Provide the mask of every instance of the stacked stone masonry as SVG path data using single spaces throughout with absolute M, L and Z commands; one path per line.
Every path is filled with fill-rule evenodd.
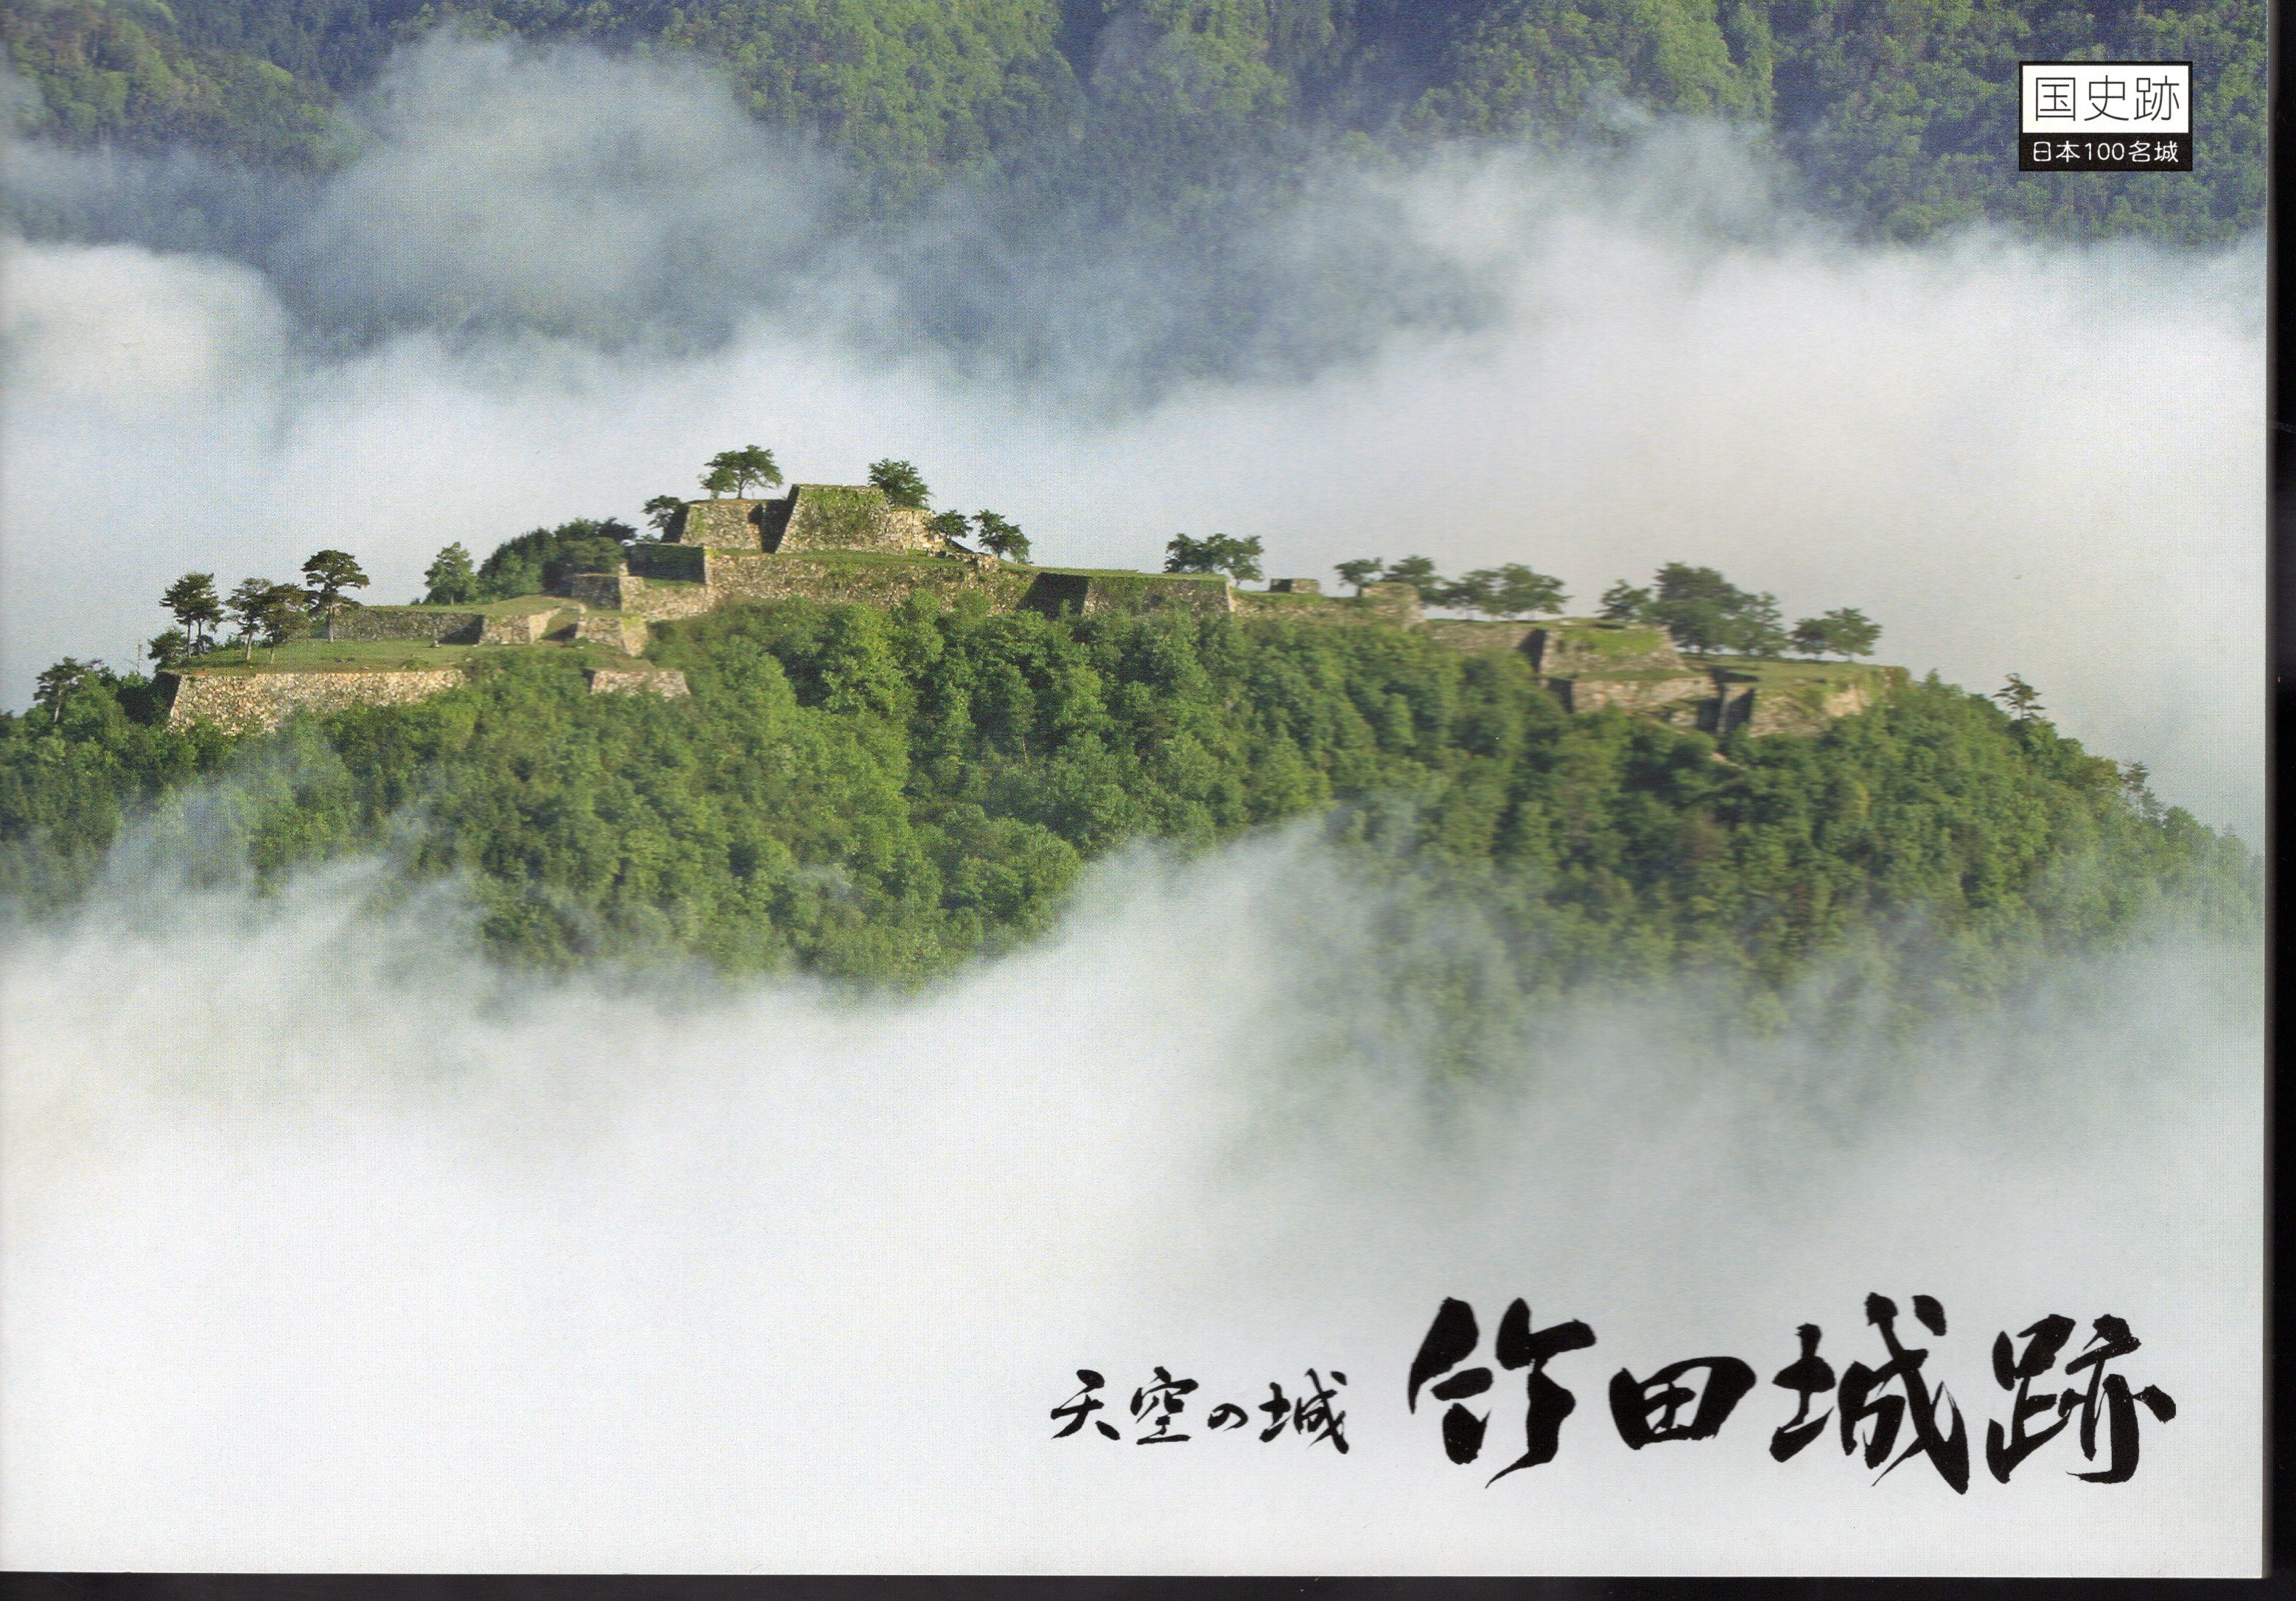
M 603 668 L 588 670 L 586 675 L 592 694 L 652 694 L 668 699 L 690 697 L 690 689 L 682 670 L 635 666 L 630 668 Z
M 399 704 L 420 701 L 468 683 L 467 675 L 458 669 L 381 671 L 281 671 L 240 672 L 193 670 L 164 676 L 174 680 L 168 721 L 173 727 L 204 718 L 234 734 L 275 729 L 299 712 L 321 715 L 357 706 Z

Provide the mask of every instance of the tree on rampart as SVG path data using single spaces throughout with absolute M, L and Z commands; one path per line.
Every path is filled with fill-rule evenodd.
M 1560 612 L 1568 596 L 1561 579 L 1537 572 L 1521 563 L 1506 563 L 1496 569 L 1474 570 L 1439 589 L 1434 598 L 1440 603 L 1496 618 L 1510 619 Z
M 906 461 L 886 458 L 871 464 L 868 472 L 868 481 L 885 494 L 889 501 L 897 507 L 922 510 L 928 506 L 930 496 L 925 482 L 914 464 Z
M 1671 562 L 1655 574 L 1654 620 L 1667 628 L 1678 647 L 1697 653 L 1732 653 L 1758 656 L 1779 655 L 1787 644 L 1773 595 L 1745 591 L 1730 583 L 1716 569 Z
M 1882 629 L 1855 608 L 1843 608 L 1798 621 L 1792 634 L 1792 647 L 1802 654 L 1812 656 L 1836 654 L 1847 659 L 1873 654 Z
M 1417 593 L 1424 603 L 1445 604 L 1442 596 L 1449 582 L 1439 575 L 1432 560 L 1423 555 L 1410 555 L 1389 565 L 1383 575 L 1383 581 L 1410 585 Z
M 479 582 L 470 553 L 457 541 L 442 549 L 425 571 L 424 578 L 427 587 L 422 603 L 439 605 L 468 604 L 479 599 Z
M 1197 538 L 1181 533 L 1168 541 L 1163 571 L 1168 573 L 1226 573 L 1235 581 L 1256 580 L 1261 577 L 1259 557 L 1264 554 L 1260 538 L 1255 536 L 1241 539 L 1218 533 Z
M 661 495 L 652 497 L 644 504 L 643 513 L 644 519 L 660 538 L 667 538 L 684 511 L 685 503 L 677 496 Z
M 1022 562 L 1029 562 L 1031 552 L 1029 540 L 1018 525 L 997 513 L 985 509 L 976 513 L 973 519 L 979 544 L 991 554 L 1004 559 Z
M 1623 579 L 1615 583 L 1605 591 L 1601 598 L 1599 615 L 1607 621 L 1634 624 L 1654 622 L 1654 597 L 1651 588 L 1636 587 Z
M 331 548 L 319 550 L 307 560 L 301 570 L 306 581 L 305 592 L 310 610 L 324 620 L 326 639 L 333 640 L 336 618 L 341 610 L 359 604 L 346 591 L 367 587 L 370 581 L 350 553 Z
M 1671 562 L 1660 569 L 1651 587 L 1637 587 L 1621 579 L 1603 594 L 1601 614 L 1606 620 L 1665 627 L 1678 648 L 1699 654 L 1726 653 L 1773 657 L 1784 653 L 1790 644 L 1773 595 L 1741 590 L 1713 568 Z
M 162 606 L 174 617 L 193 647 L 204 643 L 205 631 L 224 619 L 224 611 L 214 585 L 212 573 L 187 573 L 168 587 L 161 598 Z
M 276 646 L 291 636 L 304 620 L 305 592 L 293 585 L 275 584 L 261 578 L 248 578 L 236 586 L 223 604 L 240 628 L 240 641 L 245 649 L 245 661 L 251 662 L 253 647 L 258 641 L 268 645 L 275 656 Z
M 722 493 L 732 493 L 736 498 L 744 497 L 750 487 L 767 487 L 779 485 L 784 480 L 770 450 L 761 446 L 752 445 L 720 453 L 710 459 L 701 482 L 715 498 Z M 654 503 L 648 503 L 650 513 Z
M 278 646 L 306 630 L 309 622 L 306 594 L 293 586 L 283 584 L 271 587 L 256 621 L 274 661 Z
M 1360 596 L 1370 583 L 1378 579 L 1383 562 L 1378 558 L 1364 558 L 1336 563 L 1335 571 L 1341 580 L 1352 587 L 1357 595 Z

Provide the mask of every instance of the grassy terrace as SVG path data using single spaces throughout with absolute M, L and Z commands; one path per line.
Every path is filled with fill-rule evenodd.
M 1643 656 L 1665 648 L 1671 643 L 1663 629 L 1646 626 L 1613 622 L 1598 619 L 1558 619 L 1539 620 L 1535 626 L 1552 630 L 1572 645 L 1604 656 L 1620 657 Z
M 1804 685 L 1838 686 L 1858 681 L 1879 682 L 1905 670 L 1870 663 L 1850 661 L 1791 660 L 1717 655 L 1698 660 L 1696 665 L 1718 671 L 1726 681 L 1781 689 Z
M 627 664 L 632 659 L 601 645 L 548 643 L 537 645 L 441 645 L 423 641 L 327 641 L 311 638 L 289 641 L 274 653 L 258 645 L 251 665 L 236 648 L 207 653 L 185 664 L 191 670 L 244 675 L 269 671 L 371 671 L 455 669 L 512 655 L 532 656 L 539 652 L 565 661 L 570 668 Z

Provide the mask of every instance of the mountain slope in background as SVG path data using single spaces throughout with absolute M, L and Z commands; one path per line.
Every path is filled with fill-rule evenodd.
M 1349 135 L 1399 144 L 1439 135 L 1568 144 L 1616 140 L 1653 112 L 1724 118 L 1764 132 L 1799 175 L 1811 203 L 1872 231 L 1910 239 L 1985 216 L 2071 236 L 2141 235 L 2198 243 L 2251 230 L 2262 220 L 2266 7 L 2253 0 L 2025 6 L 2005 0 L 726 0 L 679 6 L 652 0 L 8 0 L 0 25 L 19 83 L 18 128 L 76 143 L 190 143 L 263 161 L 323 168 L 346 160 L 358 138 L 344 104 L 373 83 L 391 50 L 444 25 L 488 36 L 568 40 L 710 62 L 759 121 L 808 133 L 857 165 L 876 209 L 903 209 L 960 174 L 992 172 L 1119 208 L 1165 207 L 1239 170 L 1279 170 Z M 2189 59 L 2195 62 L 2197 165 L 2194 175 L 2017 175 L 2011 136 L 2019 59 Z

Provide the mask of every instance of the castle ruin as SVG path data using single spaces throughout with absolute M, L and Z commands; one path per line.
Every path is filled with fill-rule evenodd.
M 1663 629 L 1584 619 L 1498 623 L 1424 618 L 1417 593 L 1404 583 L 1373 583 L 1353 598 L 1327 597 L 1314 579 L 1276 579 L 1262 592 L 1238 591 L 1226 576 L 1050 568 L 1006 562 L 942 538 L 922 510 L 896 505 L 875 486 L 798 484 L 772 499 L 715 498 L 687 503 L 672 518 L 661 541 L 629 544 L 617 571 L 574 574 L 554 593 L 474 606 L 365 606 L 338 618 L 336 640 L 463 646 L 580 646 L 591 692 L 687 695 L 683 674 L 644 661 L 652 625 L 702 614 L 723 604 L 798 598 L 891 607 L 914 594 L 981 595 L 992 611 L 1071 615 L 1174 613 L 1321 624 L 1383 623 L 1416 630 L 1460 650 L 1517 652 L 1572 712 L 1610 710 L 1718 732 L 1807 732 L 1876 702 L 1903 670 L 1850 667 L 1831 674 L 1772 675 L 1685 661 Z M 206 718 L 235 732 L 271 728 L 293 714 L 423 699 L 468 681 L 469 662 L 448 666 L 205 666 L 171 671 L 170 722 Z

